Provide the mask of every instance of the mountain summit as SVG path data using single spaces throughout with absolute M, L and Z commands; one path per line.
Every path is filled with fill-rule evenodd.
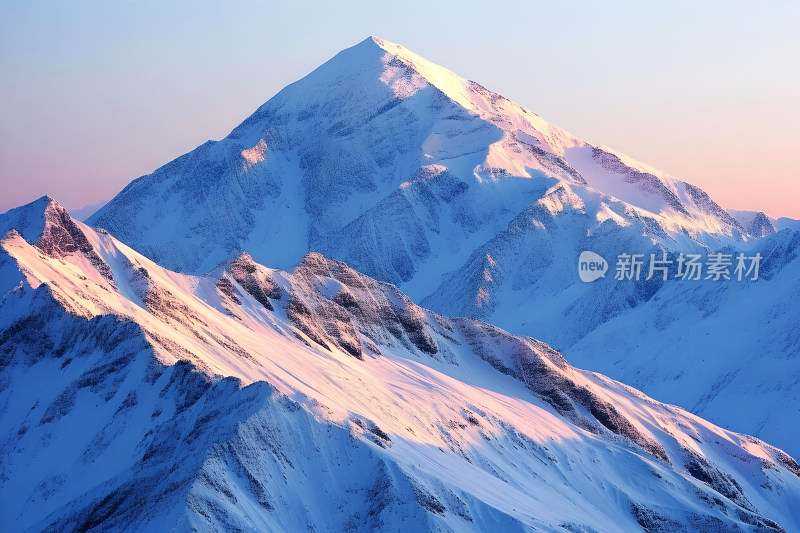
M 679 404 L 718 423 L 760 435 L 796 454 L 800 423 L 800 401 L 788 376 L 796 375 L 796 360 L 784 354 L 800 354 L 800 339 L 789 333 L 800 316 L 795 304 L 797 232 L 770 234 L 768 225 L 737 220 L 697 187 L 602 146 L 593 146 L 550 124 L 531 111 L 394 43 L 371 37 L 338 55 L 270 99 L 221 141 L 207 143 L 133 182 L 89 220 L 166 268 L 201 275 L 246 251 L 258 263 L 289 269 L 311 251 L 338 260 L 378 280 L 398 285 L 410 298 L 439 313 L 477 318 L 550 343 L 578 364 L 605 373 L 668 402 Z M 704 253 L 720 250 L 759 252 L 766 258 L 762 281 L 749 285 L 665 282 L 659 278 L 619 283 L 612 274 L 589 285 L 580 281 L 575 268 L 581 251 L 592 250 L 613 265 L 618 254 Z M 732 411 L 729 406 L 743 397 L 750 403 Z M 755 365 L 760 372 L 740 372 Z M 743 394 L 756 388 L 758 397 Z
M 452 259 L 441 266 L 455 268 L 481 243 L 505 230 L 514 217 L 539 199 L 589 213 L 597 226 L 605 221 L 638 221 L 647 234 L 668 244 L 687 237 L 701 243 L 718 236 L 739 240 L 745 230 L 701 190 L 604 148 L 593 147 L 543 120 L 536 114 L 393 43 L 373 37 L 343 51 L 304 78 L 278 93 L 221 141 L 207 143 L 129 185 L 89 220 L 169 267 L 198 273 L 209 269 L 239 249 L 247 249 L 256 260 L 285 267 L 295 263 L 310 249 L 352 262 L 381 279 L 404 284 L 419 298 L 435 287 L 419 276 L 443 248 Z
M 800 226 L 753 211 L 725 211 L 700 189 L 620 154 L 578 139 L 511 101 L 387 41 L 372 37 L 338 55 L 268 101 L 220 142 L 209 142 L 132 183 L 84 225 L 48 196 L 0 215 L 0 428 L 0 531 L 571 531 L 795 531 L 800 523 L 800 415 L 800 338 L 795 331 L 800 318 Z M 744 281 L 611 276 L 622 253 L 670 259 L 711 253 L 762 257 L 758 276 Z M 601 267 L 599 279 L 581 282 L 577 264 L 584 255 Z

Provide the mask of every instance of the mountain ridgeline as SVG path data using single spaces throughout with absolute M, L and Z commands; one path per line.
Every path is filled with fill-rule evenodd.
M 0 216 L 0 428 L 0 528 L 4 531 L 129 531 L 133 530 L 230 531 L 634 531 L 788 531 L 800 528 L 800 466 L 788 454 L 756 438 L 728 431 L 596 373 L 576 369 L 544 342 L 514 335 L 474 319 L 446 317 L 418 306 L 394 285 L 375 280 L 342 263 L 310 252 L 291 270 L 270 269 L 243 252 L 199 277 L 167 270 L 105 233 L 73 220 L 55 201 L 45 198 Z
M 799 371 L 800 338 L 792 333 L 800 315 L 798 296 L 797 226 L 769 219 L 764 213 L 725 211 L 700 189 L 605 147 L 590 145 L 500 95 L 428 61 L 401 46 L 370 37 L 279 92 L 221 141 L 209 142 L 132 183 L 88 220 L 165 267 L 190 274 L 203 274 L 245 251 L 260 264 L 289 269 L 311 251 L 342 262 L 376 279 L 395 284 L 416 301 L 442 314 L 471 316 L 550 343 L 578 365 L 603 372 L 669 402 L 679 404 L 722 425 L 762 436 L 800 454 L 800 394 L 791 377 Z M 583 250 L 595 251 L 612 263 L 619 253 L 668 254 L 747 251 L 765 256 L 761 280 L 744 284 L 663 282 L 659 279 L 619 282 L 612 275 L 587 285 L 576 276 L 576 259 Z

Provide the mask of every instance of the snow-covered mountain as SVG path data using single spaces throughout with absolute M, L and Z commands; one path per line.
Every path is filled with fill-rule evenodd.
M 591 146 L 505 98 L 428 61 L 401 46 L 372 37 L 338 55 L 301 80 L 285 88 L 219 142 L 210 141 L 150 174 L 134 181 L 88 221 L 105 229 L 167 267 L 196 274 L 205 272 L 240 249 L 247 249 L 257 261 L 282 266 L 294 264 L 311 249 L 343 260 L 380 279 L 402 285 L 417 299 L 428 295 L 440 286 L 442 276 L 462 266 L 477 247 L 504 231 L 534 205 L 567 219 L 579 211 L 581 236 L 607 226 L 634 226 L 629 232 L 671 245 L 742 240 L 745 230 L 701 190 L 604 147 Z
M 74 530 L 319 531 L 672 531 L 788 531 L 800 529 L 800 467 L 789 455 L 757 439 L 722 429 L 677 407 L 665 405 L 601 375 L 576 369 L 548 345 L 467 318 L 449 318 L 418 307 L 394 285 L 377 281 L 321 254 L 307 254 L 293 270 L 271 270 L 244 253 L 198 277 L 166 270 L 105 233 L 75 221 L 55 202 L 47 198 L 0 215 L 0 507 L 2 531 Z
M 800 453 L 800 386 L 790 378 L 797 374 L 800 343 L 791 326 L 800 319 L 795 300 L 799 267 L 794 257 L 797 221 L 768 219 L 762 212 L 726 212 L 702 190 L 605 147 L 591 145 L 550 124 L 536 114 L 399 46 L 374 37 L 342 52 L 303 79 L 285 88 L 219 142 L 209 142 L 129 185 L 89 220 L 168 268 L 201 275 L 243 249 L 259 262 L 287 269 L 311 250 L 344 262 L 377 279 L 396 284 L 416 301 L 440 313 L 473 317 L 544 340 L 589 368 L 603 371 L 656 396 L 694 410 L 727 427 L 767 436 L 796 455 Z M 582 284 L 576 273 L 577 256 L 584 250 L 593 250 L 612 262 L 619 253 L 699 252 L 718 249 L 762 251 L 769 255 L 765 269 L 775 275 L 745 286 L 699 284 L 689 287 L 658 281 L 618 284 L 610 277 L 593 284 Z M 725 408 L 731 398 L 752 401 L 747 413 Z
M 777 231 L 776 224 L 777 220 L 770 217 L 762 212 L 727 209 L 728 213 L 753 237 L 765 237 L 774 233 Z
M 667 282 L 648 300 L 602 324 L 563 352 L 574 364 L 610 375 L 663 401 L 678 404 L 696 414 L 727 427 L 754 434 L 787 450 L 795 456 L 800 455 L 800 335 L 797 328 L 800 321 L 800 231 L 785 230 L 756 242 L 750 253 L 760 253 L 764 258 L 759 281 L 750 283 L 701 281 L 688 283 Z

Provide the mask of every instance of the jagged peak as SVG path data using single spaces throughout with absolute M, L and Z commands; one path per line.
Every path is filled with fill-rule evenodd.
M 65 216 L 69 218 L 67 211 L 54 199 L 47 195 L 45 195 L 27 204 L 11 209 L 0 215 L 0 234 L 4 235 L 13 228 L 21 235 L 25 241 L 31 244 L 35 244 L 43 234 L 48 225 L 63 225 Z
M 354 270 L 350 266 L 343 262 L 327 257 L 321 253 L 312 251 L 305 255 L 293 270 L 293 274 L 298 274 L 303 275 L 310 274 L 328 277 L 336 277 L 335 273 L 345 273 L 346 277 L 351 278 L 354 276 L 359 277 L 363 277 L 372 280 L 372 278 Z
M 239 251 L 229 255 L 228 257 L 206 272 L 205 276 L 216 279 L 222 277 L 236 269 L 243 269 L 250 271 L 254 270 L 258 266 L 264 266 L 255 262 L 251 256 L 246 251 Z
M 41 252 L 51 257 L 62 258 L 74 254 L 83 255 L 101 275 L 114 285 L 113 277 L 111 269 L 94 248 L 81 227 L 57 201 L 48 196 L 43 196 L 34 201 L 0 215 L 0 236 L 7 235 L 12 230 L 16 230 L 26 242 L 39 248 Z
M 255 262 L 252 257 L 249 253 L 245 251 L 241 251 L 235 258 L 230 261 L 231 264 L 254 264 Z
M 317 252 L 308 252 L 301 260 L 295 269 L 295 273 L 309 272 L 314 274 L 326 276 L 329 275 L 329 260 L 323 255 Z
M 53 210 L 66 212 L 66 211 L 57 200 L 48 195 L 44 195 L 28 203 L 12 209 L 3 214 L 14 212 L 19 212 L 26 211 L 42 215 L 49 210 Z
M 772 219 L 762 211 L 755 211 L 727 209 L 727 213 L 751 236 L 757 238 L 761 238 L 776 233 L 778 230 Z

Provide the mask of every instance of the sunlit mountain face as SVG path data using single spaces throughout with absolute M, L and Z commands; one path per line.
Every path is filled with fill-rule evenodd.
M 699 188 L 602 146 L 593 146 L 544 121 L 540 116 L 397 45 L 375 37 L 340 53 L 301 80 L 285 88 L 219 142 L 209 142 L 132 183 L 89 220 L 168 269 L 201 275 L 244 250 L 261 264 L 288 269 L 312 251 L 342 261 L 376 279 L 397 285 L 415 301 L 442 314 L 473 317 L 550 343 L 578 365 L 601 372 L 727 427 L 762 437 L 800 455 L 800 396 L 795 379 L 800 340 L 792 331 L 800 319 L 796 225 L 768 219 L 763 213 L 725 211 Z M 666 252 L 675 261 L 680 254 L 741 253 L 765 256 L 758 283 L 665 282 L 658 276 L 618 282 L 613 274 L 618 254 L 661 255 Z M 579 254 L 590 249 L 611 263 L 611 274 L 593 283 L 583 283 L 575 273 Z
M 700 189 L 605 147 L 591 145 L 542 120 L 538 115 L 395 44 L 372 37 L 338 55 L 267 102 L 222 140 L 207 143 L 136 181 L 82 224 L 48 196 L 0 215 L 0 516 L 0 531 L 791 531 L 800 530 L 800 496 L 798 359 L 799 225 L 756 212 L 724 210 Z M 691 256 L 705 261 L 697 280 L 683 273 Z M 729 255 L 727 277 L 713 273 Z M 642 274 L 623 270 L 642 258 Z M 737 272 L 737 257 L 749 260 L 747 272 Z M 658 258 L 664 272 L 648 269 Z
M 2 308 L 0 420 L 8 435 L 3 444 L 3 530 L 297 530 L 300 526 L 321 530 L 479 530 L 614 531 L 640 528 L 777 531 L 799 527 L 793 510 L 800 504 L 800 467 L 788 454 L 755 438 L 728 431 L 598 374 L 576 369 L 548 345 L 471 319 L 446 317 L 417 306 L 394 285 L 380 282 L 317 253 L 308 254 L 291 270 L 268 269 L 244 252 L 200 277 L 168 271 L 103 232 L 72 220 L 54 200 L 44 199 L 2 215 Z

